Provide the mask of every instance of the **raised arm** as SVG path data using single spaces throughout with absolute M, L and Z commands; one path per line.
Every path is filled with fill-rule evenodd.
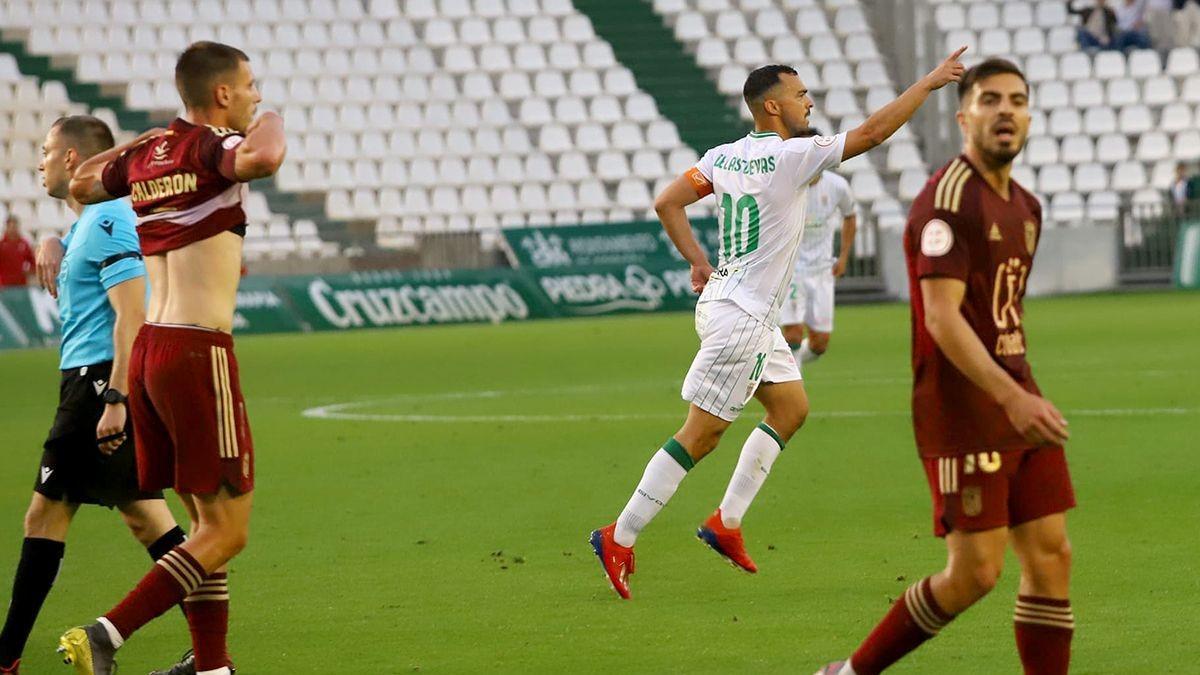
M 276 113 L 267 111 L 257 118 L 249 126 L 244 140 L 237 146 L 234 162 L 234 173 L 238 181 L 245 182 L 273 175 L 277 172 L 283 161 L 286 153 L 286 139 L 282 117 Z
M 699 174 L 690 172 L 677 178 L 665 188 L 655 201 L 654 208 L 663 225 L 665 231 L 682 256 L 691 266 L 691 276 L 693 291 L 700 294 L 714 270 L 704 250 L 697 240 L 686 215 L 685 207 L 701 199 L 694 176 Z
M 863 153 L 883 143 L 901 127 L 910 120 L 932 92 L 950 83 L 959 81 L 966 68 L 958 59 L 968 48 L 964 45 L 952 54 L 936 68 L 909 88 L 896 99 L 871 115 L 858 127 L 847 133 L 842 159 L 846 160 Z
M 919 280 L 925 314 L 925 327 L 941 350 L 958 370 L 1002 406 L 1014 427 L 1031 442 L 1064 444 L 1068 438 L 1067 423 L 1063 416 L 1048 400 L 1026 391 L 995 361 L 961 313 L 961 306 L 967 285 L 959 279 L 939 277 L 929 277 Z
M 167 130 L 160 128 L 154 128 L 143 133 L 131 142 L 115 147 L 90 157 L 77 168 L 70 182 L 70 193 L 75 200 L 83 204 L 92 204 L 111 200 L 118 196 L 109 193 L 104 187 L 103 176 L 106 167 L 128 150 L 144 142 L 150 138 L 164 134 Z

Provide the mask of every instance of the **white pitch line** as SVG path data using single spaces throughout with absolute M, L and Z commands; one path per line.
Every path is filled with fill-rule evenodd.
M 677 419 L 683 415 L 682 411 L 654 413 L 471 414 L 377 413 L 352 412 L 353 409 L 379 405 L 391 402 L 439 399 L 495 398 L 522 393 L 558 393 L 568 391 L 596 391 L 610 388 L 581 386 L 539 390 L 458 392 L 424 395 L 405 395 L 374 400 L 346 402 L 308 408 L 301 413 L 304 417 L 312 419 L 355 421 L 425 423 L 543 423 L 566 422 L 611 422 L 644 420 Z M 1071 417 L 1185 416 L 1200 412 L 1198 408 L 1165 407 L 1150 408 L 1067 409 L 1064 414 Z M 908 417 L 909 411 L 847 410 L 818 410 L 810 413 L 809 418 L 863 418 Z

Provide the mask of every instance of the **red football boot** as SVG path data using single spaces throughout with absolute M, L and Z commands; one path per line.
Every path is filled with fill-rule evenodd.
M 0 665 L 0 674 L 5 675 L 19 675 L 20 658 L 9 666 L 5 667 L 5 666 Z
M 720 508 L 716 510 L 697 531 L 697 538 L 738 568 L 750 573 L 757 573 L 757 567 L 746 551 L 740 528 L 727 528 L 722 524 Z
M 607 526 L 592 532 L 590 536 L 590 542 L 613 588 L 622 599 L 630 599 L 630 592 L 628 584 L 628 576 L 634 573 L 634 555 L 632 547 L 624 547 L 615 542 L 614 535 L 616 523 Z

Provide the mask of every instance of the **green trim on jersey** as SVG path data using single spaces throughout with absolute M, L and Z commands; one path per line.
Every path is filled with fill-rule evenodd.
M 785 444 L 776 431 L 764 422 L 760 422 L 756 427 L 768 434 L 779 446 L 782 451 L 785 447 Z
M 752 138 L 764 138 L 768 137 L 773 136 L 779 137 L 779 134 L 776 132 L 752 132 L 748 134 Z
M 662 449 L 666 452 L 682 466 L 686 471 L 690 471 L 694 466 L 694 461 L 681 444 L 672 437 L 663 444 Z

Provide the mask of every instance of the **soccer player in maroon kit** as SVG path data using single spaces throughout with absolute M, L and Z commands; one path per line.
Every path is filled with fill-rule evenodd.
M 231 675 L 232 665 L 226 649 L 229 595 L 225 565 L 246 545 L 254 486 L 253 449 L 231 336 L 245 225 L 242 201 L 248 181 L 276 173 L 286 152 L 282 119 L 271 111 L 254 118 L 260 96 L 246 55 L 238 49 L 213 42 L 197 42 L 186 49 L 176 63 L 176 83 L 187 112 L 164 130 L 145 134 L 133 143 L 97 155 L 81 166 L 70 184 L 72 196 L 85 205 L 129 194 L 138 217 L 138 230 L 152 289 L 146 321 L 134 345 L 131 357 L 129 404 L 134 427 L 140 487 L 146 490 L 173 487 L 183 500 L 194 525 L 190 540 L 163 556 L 127 597 L 93 624 L 68 631 L 59 641 L 64 660 L 86 675 L 111 675 L 116 650 L 138 629 L 182 601 L 192 634 L 196 671 L 202 675 Z
M 1035 197 L 1009 178 L 1012 162 L 1024 145 L 1030 124 L 1028 83 L 1013 63 L 991 58 L 968 71 L 960 83 L 958 121 L 964 137 L 964 152 L 933 176 L 913 204 L 903 240 L 910 278 L 914 382 L 913 417 L 916 440 L 932 493 L 935 534 L 945 538 L 949 558 L 945 569 L 910 586 L 848 661 L 828 665 L 820 673 L 848 675 L 878 674 L 931 637 L 996 586 L 1009 540 L 1020 562 L 1021 574 L 1014 621 L 1018 652 L 1026 674 L 1055 675 L 1067 672 L 1074 621 L 1068 597 L 1071 555 L 1064 512 L 1076 505 L 1063 449 L 1068 436 L 1066 420 L 1048 400 L 1042 398 L 1027 361 L 1022 302 L 1041 227 L 1041 208 Z

